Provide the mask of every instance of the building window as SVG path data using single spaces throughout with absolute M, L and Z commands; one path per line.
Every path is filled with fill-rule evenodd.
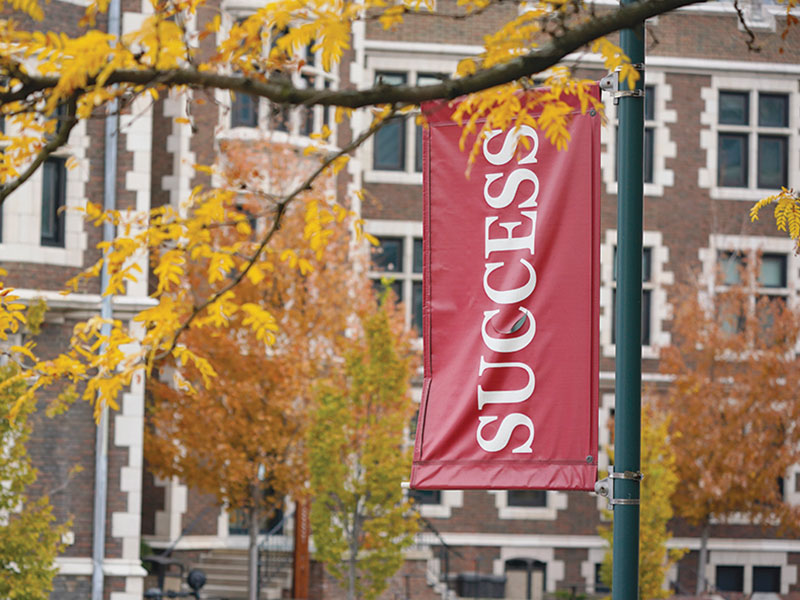
M 656 90 L 656 85 L 646 85 L 645 89 L 644 120 L 645 118 L 643 140 L 643 183 L 654 183 L 655 132 L 656 128 L 655 116 Z M 617 123 L 615 127 L 617 146 L 619 146 L 619 127 Z M 617 181 L 619 177 L 619 165 L 615 160 L 616 168 L 615 176 Z
M 602 569 L 602 563 L 595 563 L 594 568 L 594 594 L 607 594 L 611 592 L 611 589 L 604 583 L 601 575 Z
M 677 122 L 677 114 L 675 110 L 666 108 L 672 96 L 672 86 L 667 83 L 665 73 L 658 71 L 648 72 L 648 83 L 645 87 L 644 105 L 643 168 L 644 193 L 648 196 L 663 196 L 664 187 L 674 185 L 674 172 L 666 167 L 666 159 L 677 157 L 677 146 L 670 138 L 669 124 Z M 611 102 L 606 101 L 606 110 L 610 126 L 604 127 L 601 134 L 604 144 L 602 161 L 603 169 L 603 176 L 608 193 L 617 194 L 618 168 L 617 154 L 618 144 L 618 107 Z
M 238 93 L 234 97 L 231 107 L 231 127 L 258 127 L 259 121 L 259 113 L 258 108 L 259 102 L 258 98 L 248 94 Z
M 437 490 L 409 490 L 409 497 L 413 499 L 415 503 L 419 505 L 437 505 L 441 504 L 441 491 Z
M 652 299 L 654 286 L 652 276 L 652 261 L 653 251 L 652 247 L 643 247 L 642 258 L 642 297 L 641 342 L 643 346 L 651 346 Z M 616 318 L 617 312 L 616 308 L 617 300 L 616 288 L 617 274 L 617 254 L 615 245 L 614 250 L 613 281 L 611 314 L 612 328 L 611 333 L 612 343 L 616 344 Z
M 495 496 L 495 506 L 498 512 L 498 517 L 502 520 L 556 520 L 559 511 L 567 509 L 568 495 L 562 492 L 538 490 L 497 490 L 489 492 Z
M 744 592 L 744 567 L 736 565 L 718 565 L 716 568 L 716 588 L 718 591 L 739 592 Z
M 781 334 L 771 326 L 776 312 L 786 306 L 796 307 L 800 270 L 800 257 L 794 254 L 794 246 L 791 240 L 778 237 L 766 236 L 712 235 L 709 239 L 709 247 L 700 250 L 699 254 L 703 265 L 703 277 L 710 294 L 720 294 L 716 306 L 720 315 L 722 329 L 731 334 L 744 331 L 748 316 L 758 318 L 758 343 L 770 344 L 775 341 L 773 336 Z M 745 298 L 725 295 L 731 286 L 742 286 L 745 293 Z
M 720 250 L 718 254 L 720 290 L 728 286 L 744 285 L 752 289 L 751 302 L 751 309 L 755 309 L 758 303 L 785 306 L 791 294 L 788 285 L 788 272 L 789 254 L 770 252 L 760 253 L 756 251 L 745 252 L 737 250 Z M 744 331 L 746 315 L 740 313 L 729 316 L 723 323 L 723 328 L 730 333 L 740 332 Z M 762 326 L 765 331 L 769 329 L 772 317 L 769 311 L 760 311 L 762 315 Z
M 229 114 L 231 128 L 265 128 L 271 131 L 295 136 L 308 137 L 312 133 L 322 131 L 324 125 L 331 126 L 333 122 L 332 115 L 333 108 L 321 106 L 305 107 L 301 106 L 294 108 L 277 104 L 271 104 L 264 99 L 246 94 L 235 94 L 232 99 Z M 313 50 L 314 41 L 304 48 L 295 53 L 299 68 L 291 70 L 291 74 L 286 73 L 286 77 L 291 77 L 291 83 L 298 88 L 323 90 L 336 89 L 338 82 L 336 75 L 322 69 L 319 50 Z M 271 46 L 275 45 L 275 37 L 272 35 Z
M 395 294 L 398 302 L 403 302 L 405 308 L 406 324 L 416 330 L 420 336 L 422 332 L 422 310 L 423 306 L 422 281 L 422 268 L 423 264 L 421 235 L 376 235 L 378 246 L 371 249 L 371 263 L 370 276 L 376 288 L 380 288 L 387 282 Z M 422 229 L 419 225 L 411 229 Z
M 753 566 L 753 577 L 752 584 L 754 593 L 759 592 L 780 593 L 781 585 L 781 567 L 777 566 Z
M 512 506 L 523 507 L 547 507 L 547 495 L 545 490 L 508 490 L 507 495 L 507 504 L 510 508 Z
M 51 246 L 64 247 L 64 230 L 65 218 L 64 209 L 66 202 L 66 159 L 58 157 L 49 157 L 42 166 L 41 228 L 40 233 L 42 246 Z
M 664 322 L 670 317 L 670 312 L 665 288 L 673 283 L 673 274 L 666 269 L 669 255 L 668 248 L 663 245 L 661 232 L 645 230 L 643 238 L 642 260 L 641 335 L 642 353 L 645 358 L 658 358 L 659 348 L 670 344 L 670 337 Z M 601 279 L 603 283 L 601 290 L 601 342 L 605 356 L 614 356 L 616 348 L 617 268 L 617 249 L 616 230 L 607 230 L 605 243 L 601 246 Z
M 789 118 L 789 94 L 742 91 L 719 91 L 718 167 L 718 186 L 749 188 L 752 181 L 759 189 L 771 189 L 788 186 Z
M 412 177 L 408 182 L 418 182 L 423 166 L 422 162 L 423 156 L 422 149 L 423 127 L 416 123 L 416 112 L 392 118 L 373 136 L 371 150 L 372 154 L 371 163 L 373 172 L 391 172 Z M 439 83 L 444 75 L 430 72 L 379 70 L 375 72 L 375 84 L 400 85 L 411 84 L 419 86 Z
M 707 124 L 707 130 L 701 131 L 700 143 L 707 153 L 706 166 L 699 171 L 699 184 L 710 189 L 712 198 L 723 199 L 757 200 L 768 191 L 774 191 L 782 187 L 797 187 L 797 169 L 789 168 L 800 160 L 800 146 L 798 134 L 799 97 L 796 81 L 763 75 L 740 75 L 732 76 L 714 75 L 711 79 L 712 85 L 702 90 L 706 110 L 700 115 L 701 122 Z

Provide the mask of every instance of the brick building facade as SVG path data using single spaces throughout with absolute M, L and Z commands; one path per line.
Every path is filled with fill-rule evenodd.
M 714 270 L 719 251 L 765 252 L 777 257 L 782 274 L 773 291 L 796 303 L 800 280 L 800 259 L 768 220 L 752 225 L 747 215 L 750 203 L 778 185 L 800 188 L 800 31 L 795 27 L 784 41 L 782 7 L 758 0 L 749 0 L 744 7 L 748 25 L 755 31 L 761 52 L 749 52 L 732 2 L 708 2 L 648 21 L 646 138 L 644 380 L 647 385 L 668 385 L 658 371 L 659 348 L 670 342 L 671 285 Z M 441 537 L 422 533 L 403 570 L 391 582 L 385 598 L 441 598 L 435 576 L 445 571 L 442 540 L 451 548 L 446 569 L 455 579 L 470 573 L 506 577 L 505 598 L 538 598 L 558 592 L 602 594 L 597 575 L 605 547 L 597 532 L 605 502 L 589 493 L 444 491 L 419 495 L 420 511 Z M 103 198 L 105 141 L 101 122 L 91 121 L 76 128 L 62 154 L 3 205 L 0 263 L 9 273 L 7 280 L 24 298 L 46 297 L 49 307 L 39 349 L 64 348 L 76 320 L 100 311 L 98 282 L 74 294 L 58 295 L 66 280 L 96 260 L 101 231 L 84 225 L 79 215 L 66 211 L 51 229 L 41 212 L 55 205 L 74 207 Z M 171 548 L 189 562 L 212 549 L 245 547 L 246 541 L 229 514 L 178 481 L 155 479 L 143 466 L 144 381 L 137 379 L 109 420 L 107 525 L 104 556 L 105 596 L 111 600 L 139 600 L 145 588 L 145 573 L 139 561 L 142 540 L 156 551 Z M 216 94 L 214 103 L 191 105 L 195 128 L 174 119 L 189 112 L 190 94 L 128 107 L 113 142 L 118 145 L 116 204 L 141 210 L 181 201 L 201 179 L 191 165 L 212 163 L 220 140 L 262 135 L 302 146 L 309 128 L 333 121 L 323 108 L 293 112 L 277 127 L 266 102 L 232 104 L 228 94 Z M 370 276 L 390 276 L 405 303 L 408 326 L 420 323 L 422 206 L 419 131 L 411 116 L 394 122 L 360 149 L 337 187 L 340 194 L 362 187 L 367 192 L 358 208 L 382 246 Z M 421 84 L 452 73 L 461 58 L 479 53 L 481 38 L 509 18 L 512 7 L 502 4 L 476 17 L 457 21 L 410 15 L 403 26 L 385 32 L 375 20 L 355 25 L 352 51 L 335 74 L 317 73 L 301 81 L 318 87 L 368 87 L 376 81 Z M 58 519 L 74 519 L 68 547 L 60 559 L 54 599 L 88 599 L 91 589 L 96 430 L 89 407 L 80 403 L 55 420 L 36 415 L 30 452 L 39 471 L 38 490 L 60 490 L 52 496 Z M 707 579 L 716 589 L 747 593 L 800 594 L 800 541 L 747 524 L 713 526 Z M 614 347 L 612 333 L 616 207 L 614 108 L 609 102 L 602 152 L 600 442 L 607 447 L 614 399 Z M 665 582 L 679 593 L 693 593 L 699 542 L 696 531 L 676 523 L 672 545 L 691 549 Z M 77 2 L 57 0 L 45 6 L 44 30 L 77 22 L 84 8 Z M 114 299 L 114 317 L 128 319 L 148 302 L 146 281 Z M 150 10 L 149 3 L 123 0 L 123 32 L 136 27 Z M 225 0 L 223 24 L 229 24 L 257 8 L 253 0 Z M 369 125 L 367 112 L 357 112 L 336 131 L 342 144 Z M 338 598 L 341 592 L 315 565 L 313 598 Z M 588 52 L 571 57 L 590 77 L 602 77 L 599 59 Z M 785 476 L 787 499 L 800 504 L 800 466 Z M 77 169 L 64 170 L 62 156 L 77 159 Z M 437 0 L 438 8 L 455 10 L 455 0 Z M 70 477 L 67 473 L 78 463 L 84 470 Z M 310 56 L 304 74 L 315 68 Z

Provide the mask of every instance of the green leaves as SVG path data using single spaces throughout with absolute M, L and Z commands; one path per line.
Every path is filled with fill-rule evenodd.
M 391 308 L 385 303 L 378 309 L 361 315 L 361 335 L 350 342 L 343 369 L 319 387 L 308 440 L 312 492 L 314 496 L 311 519 L 318 559 L 325 562 L 327 570 L 347 589 L 350 600 L 376 598 L 385 588 L 388 580 L 403 563 L 403 547 L 410 544 L 417 527 L 409 501 L 402 496 L 401 481 L 407 477 L 411 461 L 410 450 L 405 439 L 405 428 L 413 409 L 408 393 L 408 381 L 411 374 L 408 342 L 397 323 L 391 321 Z
M 61 540 L 69 525 L 54 526 L 54 515 L 48 498 L 44 496 L 33 502 L 28 500 L 26 490 L 36 479 L 36 472 L 31 466 L 25 445 L 31 430 L 26 423 L 26 418 L 33 408 L 33 403 L 26 403 L 13 421 L 4 418 L 0 423 L 0 479 L 3 483 L 0 487 L 0 580 L 0 597 L 10 600 L 48 600 L 52 587 L 52 580 L 57 570 L 54 564 L 55 557 L 63 547 Z M 25 382 L 17 380 L 0 391 L 0 411 L 7 413 L 25 390 Z M 13 380 L 19 370 L 14 367 L 0 367 L 0 381 Z

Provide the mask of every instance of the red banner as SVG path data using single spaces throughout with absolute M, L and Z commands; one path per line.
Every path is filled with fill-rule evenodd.
M 459 150 L 460 126 L 451 120 L 452 108 L 442 101 L 422 106 L 429 123 L 423 142 L 424 234 L 424 301 L 425 375 L 411 479 L 413 489 L 523 489 L 594 490 L 597 466 L 599 248 L 600 114 L 581 114 L 576 101 L 569 127 L 571 137 L 567 151 L 558 151 L 541 132 L 528 127 L 488 133 L 468 176 L 467 156 L 473 144 Z

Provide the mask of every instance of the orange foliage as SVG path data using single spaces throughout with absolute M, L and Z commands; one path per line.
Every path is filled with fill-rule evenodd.
M 264 279 L 246 277 L 231 292 L 243 309 L 226 316 L 228 327 L 214 327 L 201 319 L 186 331 L 181 343 L 211 365 L 217 376 L 205 382 L 194 362 L 161 364 L 162 382 L 152 383 L 146 448 L 147 460 L 161 476 L 177 476 L 192 486 L 217 495 L 219 502 L 234 508 L 252 508 L 254 496 L 278 503 L 285 493 L 300 494 L 307 475 L 303 450 L 308 404 L 314 382 L 331 368 L 354 309 L 372 297 L 366 281 L 355 274 L 350 254 L 351 232 L 347 219 L 329 230 L 325 255 L 315 252 L 307 239 L 309 213 L 321 219 L 340 219 L 325 200 L 325 187 L 330 181 L 316 182 L 323 190 L 310 190 L 287 213 L 260 266 Z M 259 230 L 276 209 L 275 197 L 306 175 L 304 162 L 292 148 L 250 142 L 228 144 L 225 148 L 226 186 L 242 192 L 231 198 L 241 217 L 237 228 L 221 228 L 212 233 L 220 247 L 240 248 L 248 255 L 248 245 L 257 243 Z M 221 273 L 218 281 L 210 284 L 209 268 L 224 268 L 200 259 L 188 266 L 186 284 L 199 299 L 227 285 L 238 273 L 236 252 L 231 253 L 233 266 Z M 270 344 L 260 337 L 247 320 L 270 314 L 275 326 L 269 328 Z M 298 261 L 306 261 L 308 269 L 297 268 Z M 317 210 L 307 210 L 311 203 L 318 203 Z
M 800 511 L 782 500 L 779 482 L 800 459 L 800 398 L 797 393 L 800 382 L 800 363 L 794 351 L 800 335 L 800 315 L 778 299 L 759 296 L 755 277 L 751 269 L 741 272 L 743 284 L 723 288 L 710 298 L 696 287 L 686 287 L 677 294 L 673 327 L 673 345 L 662 352 L 662 371 L 676 377 L 663 404 L 671 416 L 671 432 L 680 484 L 673 499 L 677 513 L 692 523 L 706 528 L 713 518 L 724 522 L 736 514 L 758 524 L 797 527 Z

